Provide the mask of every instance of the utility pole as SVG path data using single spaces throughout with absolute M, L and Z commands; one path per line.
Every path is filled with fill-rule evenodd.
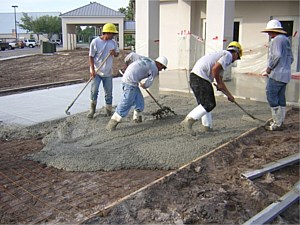
M 16 42 L 18 40 L 17 31 L 17 27 L 16 14 L 16 8 L 19 6 L 16 5 L 11 6 L 14 8 L 14 12 L 15 22 L 15 28 Z

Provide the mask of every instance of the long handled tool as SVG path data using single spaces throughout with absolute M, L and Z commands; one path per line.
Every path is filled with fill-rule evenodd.
M 161 118 L 165 115 L 166 115 L 170 112 L 174 114 L 175 115 L 177 114 L 172 110 L 171 109 L 171 108 L 166 106 L 162 106 L 154 97 L 150 92 L 148 89 L 145 89 L 148 94 L 160 108 L 160 109 L 156 111 L 158 112 L 152 113 L 153 114 L 151 115 L 156 117 L 156 119 Z
M 66 114 L 69 115 L 70 115 L 69 109 L 70 111 L 70 109 L 78 98 L 82 93 L 88 85 L 92 80 L 93 79 L 91 76 L 90 78 L 83 88 L 81 90 L 76 97 L 72 102 L 67 108 L 65 111 Z M 95 72 L 97 73 L 98 71 L 105 63 L 110 56 L 110 52 L 106 57 L 101 63 L 99 67 L 97 68 Z
M 235 101 L 232 103 L 236 103 L 234 104 L 236 105 L 245 113 L 251 118 L 254 120 L 260 121 L 261 122 L 266 123 L 266 121 L 259 119 L 255 117 L 244 109 L 242 106 Z M 221 90 L 223 94 L 225 94 L 228 98 L 228 96 L 225 92 Z M 214 82 L 215 87 L 216 85 L 217 90 L 218 90 L 217 86 Z

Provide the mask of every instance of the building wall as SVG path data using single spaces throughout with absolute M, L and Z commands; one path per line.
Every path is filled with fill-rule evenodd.
M 180 0 L 176 1 L 161 1 L 160 6 L 160 54 L 166 55 L 169 59 L 169 69 L 185 69 L 187 66 L 191 68 L 196 59 L 195 56 L 196 54 L 198 59 L 204 52 L 203 45 L 205 38 L 206 1 L 191 1 Z M 259 32 L 265 28 L 268 21 L 273 18 L 283 19 L 285 18 L 294 20 L 294 34 L 297 30 L 299 36 L 299 1 L 241 1 L 237 0 L 235 3 L 235 21 L 240 21 L 240 33 L 239 40 L 243 47 L 246 53 L 255 48 L 261 47 L 268 44 L 268 35 Z M 265 53 L 262 60 L 266 60 L 266 54 L 267 48 L 264 48 Z M 183 63 L 183 60 L 191 62 Z M 297 55 L 297 48 L 294 53 Z M 298 38 L 293 39 L 298 42 Z M 186 60 L 186 56 L 191 59 Z

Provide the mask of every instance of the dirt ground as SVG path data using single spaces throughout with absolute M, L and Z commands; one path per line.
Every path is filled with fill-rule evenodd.
M 242 178 L 241 174 L 248 170 L 259 169 L 264 165 L 294 154 L 299 154 L 299 109 L 293 108 L 288 111 L 284 131 L 278 132 L 267 132 L 261 127 L 253 129 L 240 137 L 230 138 L 219 147 L 203 157 L 196 159 L 180 169 L 171 170 L 147 169 L 131 169 L 106 172 L 102 171 L 90 172 L 73 172 L 48 166 L 23 158 L 27 155 L 37 153 L 43 149 L 45 145 L 43 139 L 66 121 L 52 121 L 28 128 L 8 127 L 0 123 L 0 224 L 149 224 L 241 224 L 288 192 L 299 179 L 299 164 L 294 164 L 263 176 L 252 181 Z M 41 84 L 79 79 L 88 79 L 87 49 L 71 52 L 60 52 L 54 55 L 34 56 L 0 62 L 0 90 L 11 89 Z M 299 224 L 299 201 L 290 207 L 271 223 L 275 224 Z M 121 67 L 123 58 L 126 53 L 122 53 L 120 59 L 115 61 L 114 74 Z M 226 132 L 232 132 L 229 128 Z

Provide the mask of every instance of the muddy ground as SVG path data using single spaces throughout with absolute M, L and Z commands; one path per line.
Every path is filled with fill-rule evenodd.
M 121 124 L 114 133 L 103 135 L 113 152 L 125 150 L 129 155 L 138 153 L 135 149 L 139 142 L 145 154 L 131 158 L 126 154 L 122 156 L 119 164 L 102 162 L 101 157 L 94 160 L 101 163 L 99 167 L 80 172 L 72 167 L 74 162 L 65 164 L 68 168 L 49 163 L 59 158 L 70 159 L 65 153 L 84 145 L 89 148 L 88 153 L 103 149 L 101 142 L 102 127 L 108 120 L 100 109 L 94 122 L 87 121 L 84 114 L 75 115 L 65 120 L 51 121 L 29 127 L 17 127 L 0 124 L 0 224 L 80 223 L 91 224 L 242 224 L 261 210 L 288 192 L 299 179 L 299 164 L 292 165 L 275 172 L 269 173 L 252 181 L 241 178 L 241 173 L 253 169 L 259 169 L 263 165 L 299 152 L 299 109 L 290 109 L 288 113 L 284 131 L 278 132 L 268 132 L 254 123 L 241 120 L 243 114 L 237 107 L 218 96 L 217 108 L 214 113 L 215 128 L 213 133 L 205 133 L 199 124 L 194 126 L 198 133 L 195 138 L 185 134 L 178 124 L 195 104 L 192 96 L 169 95 L 163 94 L 158 101 L 173 108 L 179 115 L 166 117 L 158 122 L 150 116 L 156 104 L 146 97 L 146 113 L 143 123 L 135 124 L 128 120 Z M 53 56 L 37 56 L 0 62 L 1 70 L 8 67 L 0 77 L 0 90 L 73 79 L 88 79 L 87 50 L 80 50 L 73 52 L 61 52 Z M 274 220 L 273 224 L 299 224 L 299 203 L 296 203 Z M 266 121 L 270 116 L 266 104 L 239 100 L 243 107 Z M 27 159 L 49 149 L 48 159 L 35 161 Z M 87 129 L 95 122 L 102 125 L 97 129 L 98 141 L 92 138 L 94 133 Z M 157 145 L 162 145 L 161 160 L 148 161 L 147 156 L 159 155 Z M 124 54 L 116 61 L 114 71 L 121 67 Z M 12 78 L 13 74 L 22 74 L 22 81 Z M 71 122 L 82 129 L 77 130 L 70 126 Z M 151 147 L 151 141 L 145 142 L 152 137 L 154 143 Z M 206 152 L 207 156 L 198 159 Z M 175 158 L 173 151 L 179 153 Z M 121 156 L 117 153 L 111 157 Z M 117 139 L 121 140 L 116 147 Z M 194 145 L 194 151 L 189 147 Z M 118 165 L 112 168 L 108 165 Z M 154 166 L 160 163 L 159 167 Z

